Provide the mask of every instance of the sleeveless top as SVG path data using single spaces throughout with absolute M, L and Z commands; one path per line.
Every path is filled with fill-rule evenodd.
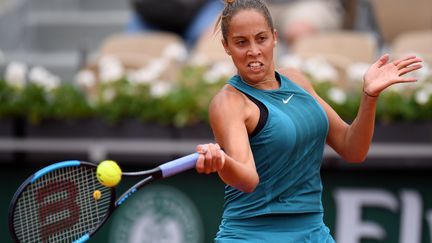
M 228 219 L 238 219 L 267 214 L 324 212 L 321 200 L 322 190 L 320 171 L 324 148 L 329 125 L 325 111 L 315 99 L 302 88 L 282 75 L 275 73 L 276 78 L 280 83 L 279 89 L 271 90 L 259 90 L 247 84 L 237 75 L 231 78 L 228 83 L 240 91 L 254 98 L 263 104 L 268 109 L 268 118 L 261 130 L 256 133 L 249 141 L 251 147 L 260 181 L 255 190 L 250 193 L 245 193 L 227 185 L 225 189 L 225 198 L 223 218 Z

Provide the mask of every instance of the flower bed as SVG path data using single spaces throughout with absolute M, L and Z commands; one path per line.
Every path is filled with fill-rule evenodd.
M 210 100 L 226 81 L 235 71 L 234 67 L 227 63 L 219 63 L 204 66 L 194 65 L 182 65 L 175 74 L 170 73 L 169 79 L 163 75 L 167 69 L 169 63 L 157 60 L 142 69 L 120 73 L 99 75 L 100 80 L 96 79 L 96 75 L 88 70 L 80 71 L 76 82 L 63 82 L 43 68 L 37 67 L 32 69 L 26 75 L 27 67 L 23 64 L 14 63 L 9 65 L 4 80 L 0 79 L 0 119 L 24 118 L 34 125 L 46 120 L 67 120 L 102 119 L 110 124 L 114 124 L 129 120 L 136 120 L 145 123 L 155 123 L 168 126 L 178 127 L 192 127 L 197 124 L 207 124 L 207 110 Z M 418 83 L 396 85 L 381 94 L 377 111 L 377 121 L 384 124 L 395 122 L 427 122 L 432 120 L 432 75 L 423 77 Z M 343 119 L 350 121 L 355 118 L 358 108 L 362 87 L 362 83 L 354 79 L 361 80 L 361 75 L 355 73 L 363 73 L 354 70 L 352 75 L 348 75 L 352 82 L 343 84 L 338 83 L 331 80 L 331 72 L 321 69 L 319 73 L 313 73 L 313 65 L 309 64 L 307 69 L 303 69 L 312 82 L 318 94 L 332 106 Z M 100 70 L 121 70 L 112 67 Z M 315 64 L 321 67 L 326 67 L 322 64 Z M 182 136 L 179 131 L 177 136 Z M 111 61 L 110 65 L 116 62 Z

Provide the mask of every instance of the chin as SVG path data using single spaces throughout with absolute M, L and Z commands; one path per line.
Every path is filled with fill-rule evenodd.
M 251 81 L 256 82 L 264 80 L 266 78 L 266 74 L 263 72 L 259 72 L 261 73 L 248 73 L 246 76 L 250 82 Z

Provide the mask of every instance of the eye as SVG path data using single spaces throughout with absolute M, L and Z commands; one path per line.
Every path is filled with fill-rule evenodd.
M 267 38 L 266 36 L 259 36 L 258 39 L 259 42 L 263 42 L 268 39 Z
M 239 40 L 235 42 L 237 44 L 235 45 L 241 46 L 245 44 L 247 42 L 244 40 Z

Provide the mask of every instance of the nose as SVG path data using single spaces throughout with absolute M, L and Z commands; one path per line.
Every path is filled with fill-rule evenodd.
M 255 42 L 251 42 L 250 47 L 248 53 L 249 56 L 257 56 L 261 55 L 261 51 L 257 44 Z

